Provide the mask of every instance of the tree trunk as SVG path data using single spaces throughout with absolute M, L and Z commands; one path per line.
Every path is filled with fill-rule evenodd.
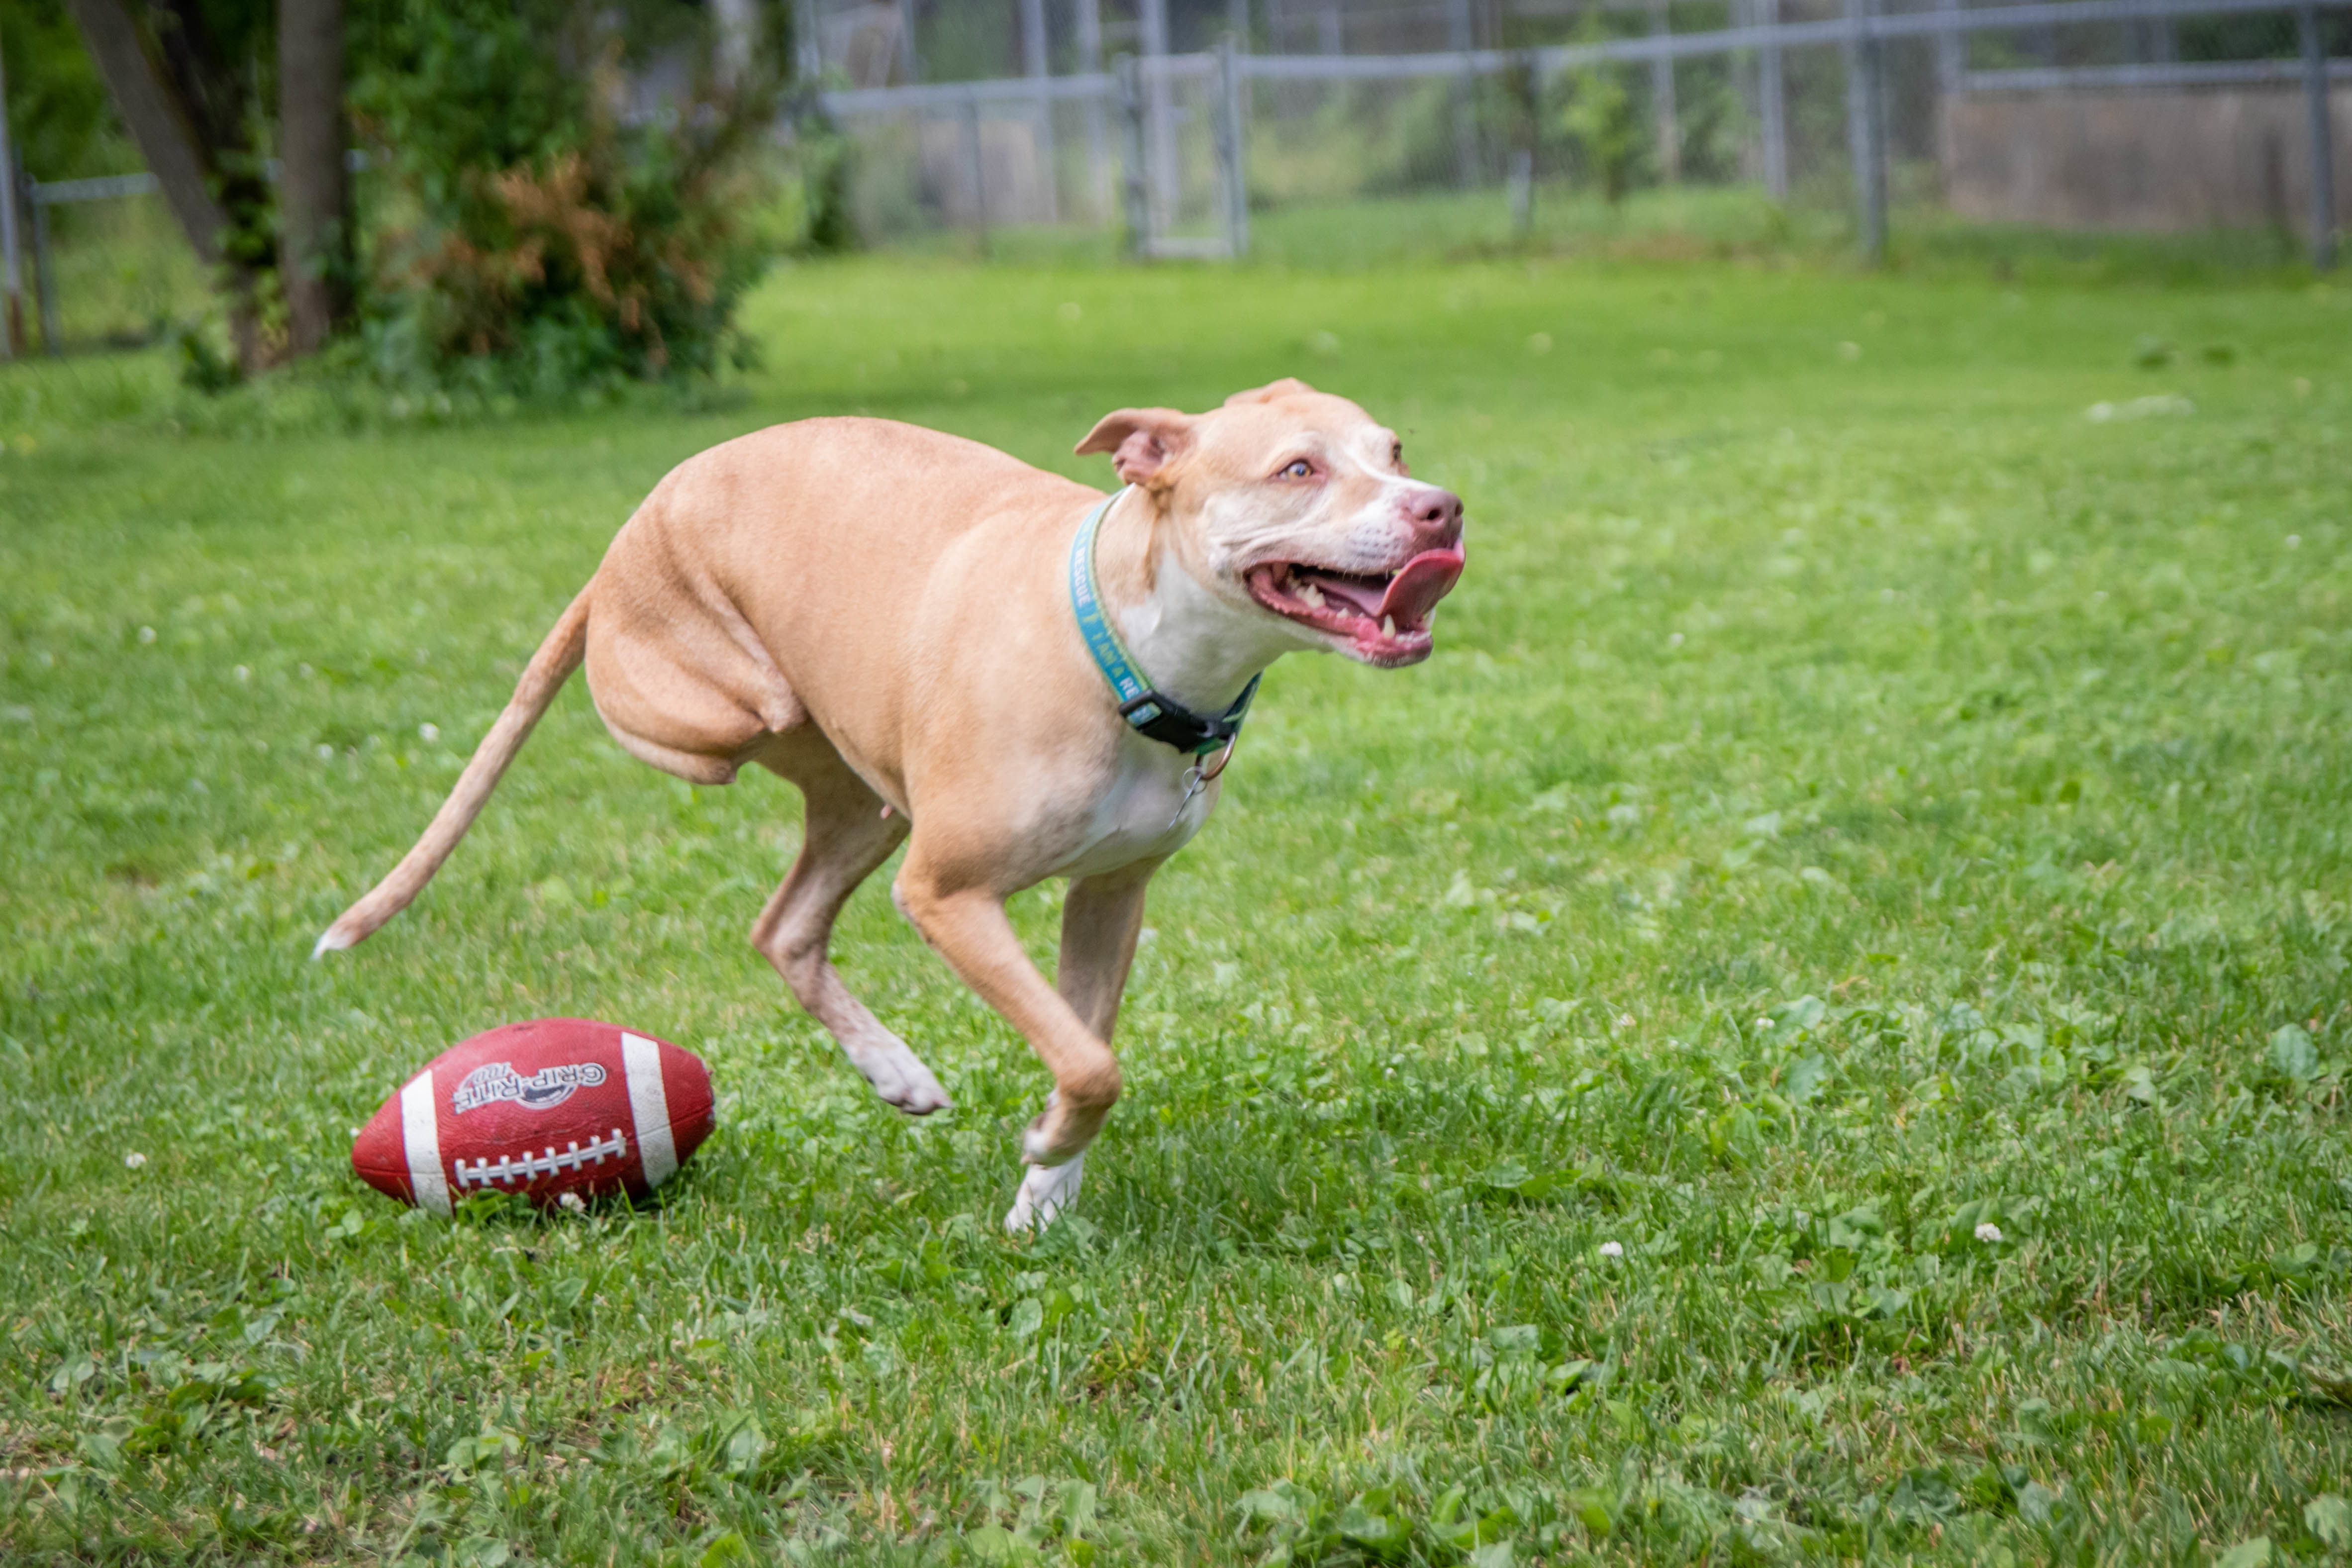
M 313 353 L 349 318 L 352 306 L 352 256 L 346 126 L 342 108 L 344 62 L 342 0 L 278 0 L 279 274 L 289 312 L 289 352 L 295 357 Z
M 164 28 L 153 53 L 123 0 L 68 0 L 70 11 L 119 112 L 158 181 L 166 202 L 201 262 L 218 270 L 218 284 L 226 300 L 229 328 L 238 363 L 248 374 L 268 364 L 271 352 L 257 303 L 259 274 L 268 267 L 266 246 L 256 255 L 255 236 L 267 223 L 268 191 L 247 154 L 239 95 L 233 76 L 215 59 L 198 14 L 163 3 L 148 12 Z
M 158 182 L 168 206 L 200 259 L 209 266 L 222 260 L 222 232 L 227 220 L 207 183 L 207 163 L 184 107 L 159 74 L 122 0 L 69 0 L 70 11 L 118 111 Z

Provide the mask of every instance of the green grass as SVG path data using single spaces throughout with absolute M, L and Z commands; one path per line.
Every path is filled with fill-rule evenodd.
M 174 226 L 159 195 L 64 205 L 51 209 L 54 309 L 65 351 L 82 352 L 107 345 L 136 345 L 163 336 L 175 321 L 195 319 L 205 311 L 205 273 Z M 37 331 L 32 265 L 27 256 L 25 308 L 28 337 Z
M 1252 215 L 1251 258 L 1262 266 L 1348 272 L 1449 261 L 1520 259 L 1681 264 L 1707 259 L 1765 268 L 1853 269 L 1858 264 L 1848 195 L 1835 180 L 1817 179 L 1778 205 L 1753 185 L 1640 188 L 1617 206 L 1564 182 L 1546 182 L 1536 191 L 1528 229 L 1515 230 L 1508 197 L 1500 187 L 1356 199 L 1309 199 L 1286 192 Z M 2218 229 L 2169 235 L 2097 234 L 1958 220 L 1925 200 L 1899 203 L 1893 218 L 1888 267 L 1910 279 L 2033 286 L 2106 284 L 2299 286 L 2311 281 L 2301 240 L 2288 232 Z M 55 208 L 54 254 L 62 333 L 68 352 L 138 345 L 219 315 L 204 279 L 157 197 L 142 197 Z M 1098 267 L 1118 260 L 1122 236 L 1114 228 L 1076 220 L 1070 224 L 898 229 L 873 237 L 877 247 L 904 260 L 986 261 L 1017 268 Z M 788 200 L 773 221 L 779 233 L 797 233 L 802 222 Z M 1932 171 L 1904 169 L 1900 184 L 1927 188 Z M 1197 238 L 1212 232 L 1196 222 L 1186 230 Z
M 1859 266 L 1849 195 L 1839 183 L 1822 178 L 1801 188 L 1786 205 L 1771 201 L 1759 186 L 1691 186 L 1637 189 L 1618 205 L 1561 182 L 1546 182 L 1537 189 L 1527 230 L 1516 230 L 1508 197 L 1500 187 L 1356 199 L 1275 198 L 1251 215 L 1250 256 L 1259 265 L 1356 272 L 1431 262 L 1513 258 L 1676 264 L 1706 259 L 1767 268 L 1853 269 Z M 1899 203 L 1892 217 L 1888 268 L 1910 279 L 2043 286 L 2127 283 L 2169 285 L 2308 283 L 2312 279 L 2299 238 L 2280 231 L 2224 229 L 2144 235 L 2101 234 L 1962 220 L 1923 200 Z M 899 256 L 989 260 L 1018 267 L 1098 265 L 1117 259 L 1121 237 L 1108 229 L 1073 224 L 894 231 L 886 239 Z M 1905 170 L 1904 185 L 1927 185 L 1933 171 Z M 1202 238 L 1214 230 L 1194 222 L 1184 232 Z
M 647 406 L 457 427 L 191 426 L 160 357 L 17 367 L 0 377 L 0 1558 L 53 1561 L 960 1562 L 1503 1561 L 2202 1562 L 2247 1542 L 2342 1559 L 2352 1353 L 2352 294 L 2340 288 L 2085 289 L 1516 259 L 1444 268 L 1062 271 L 872 261 L 781 271 L 754 303 L 771 363 L 716 410 Z M 1217 822 L 1160 878 L 1120 1037 L 1129 1089 L 1092 1161 L 1078 1217 L 1024 1244 L 996 1233 L 1045 1074 L 867 887 L 843 922 L 845 972 L 942 1074 L 959 1110 L 919 1125 L 877 1105 L 741 935 L 797 841 L 793 794 L 769 779 L 698 792 L 623 758 L 574 684 L 430 892 L 357 952 L 306 963 L 314 932 L 407 845 L 614 527 L 669 464 L 764 421 L 856 408 L 948 427 L 1098 480 L 1067 448 L 1108 407 L 1197 406 L 1287 372 L 1360 397 L 1470 503 L 1473 561 L 1429 665 L 1393 675 L 1301 658 L 1270 674 Z M 719 1086 L 722 1129 L 656 1206 L 555 1221 L 490 1208 L 446 1222 L 394 1209 L 349 1173 L 350 1132 L 426 1056 L 499 1021 L 561 1013 L 623 1020 L 700 1051 Z M 1056 913 L 1051 888 L 1015 900 L 1041 955 Z

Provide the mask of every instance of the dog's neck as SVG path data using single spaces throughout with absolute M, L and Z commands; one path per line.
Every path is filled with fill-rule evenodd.
M 1156 505 L 1148 492 L 1132 488 L 1113 505 L 1099 528 L 1097 553 L 1097 592 L 1130 655 L 1155 689 L 1203 716 L 1224 713 L 1252 679 L 1294 644 L 1267 616 L 1252 605 L 1234 604 L 1203 584 L 1155 522 Z

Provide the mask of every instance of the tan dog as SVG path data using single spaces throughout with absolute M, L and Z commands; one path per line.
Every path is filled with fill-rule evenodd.
M 877 419 L 814 419 L 729 441 L 680 465 L 644 501 L 529 664 L 513 697 L 415 847 L 320 938 L 317 953 L 352 947 L 407 905 L 451 852 L 558 689 L 584 658 L 596 709 L 625 750 L 698 784 L 726 784 L 753 762 L 794 783 L 805 795 L 805 843 L 751 938 L 886 1100 L 918 1116 L 949 1104 L 932 1071 L 844 987 L 827 955 L 832 925 L 852 891 L 908 839 L 893 900 L 964 981 L 1026 1037 L 1053 1073 L 1055 1089 L 1024 1140 L 1029 1169 L 1006 1226 L 1041 1224 L 1076 1195 L 1084 1156 L 1121 1089 L 1110 1040 L 1152 873 L 1213 812 L 1231 711 L 1265 665 L 1290 649 L 1333 649 L 1384 668 L 1427 657 L 1431 610 L 1460 574 L 1463 510 L 1454 494 L 1407 477 L 1398 439 L 1353 404 L 1286 379 L 1196 417 L 1168 409 L 1121 410 L 1104 418 L 1076 450 L 1110 454 L 1127 489 L 1113 499 L 961 437 Z M 1026 958 L 1004 911 L 1008 896 L 1055 875 L 1069 878 L 1055 987 Z M 1083 577 L 1153 697 L 1123 705 L 1073 608 Z M 1073 548 L 1100 507 L 1089 561 Z

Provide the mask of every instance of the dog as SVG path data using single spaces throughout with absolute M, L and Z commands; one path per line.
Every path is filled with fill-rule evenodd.
M 1286 378 L 1200 415 L 1145 407 L 1108 414 L 1075 449 L 1109 456 L 1123 488 L 1110 496 L 963 438 L 882 419 L 820 418 L 772 427 L 715 447 L 670 471 L 619 531 L 595 574 L 554 625 L 440 810 L 406 857 L 320 935 L 313 957 L 355 945 L 407 906 L 446 858 L 564 681 L 584 662 L 595 709 L 625 752 L 696 784 L 724 784 L 753 763 L 795 784 L 806 803 L 802 851 L 751 929 L 751 940 L 884 1100 L 912 1116 L 947 1108 L 950 1099 L 927 1065 L 845 988 L 827 955 L 832 927 L 851 893 L 904 842 L 893 902 L 966 984 L 1023 1034 L 1051 1072 L 1055 1088 L 1022 1141 L 1025 1170 L 1006 1228 L 1044 1226 L 1076 1196 L 1084 1158 L 1122 1088 L 1110 1043 L 1152 873 L 1209 819 L 1260 671 L 1289 650 L 1329 650 L 1381 668 L 1412 665 L 1431 653 L 1433 612 L 1464 569 L 1464 507 L 1454 493 L 1409 476 L 1399 437 L 1351 402 Z M 1026 957 L 1005 912 L 1007 897 L 1054 876 L 1069 879 L 1055 985 Z

